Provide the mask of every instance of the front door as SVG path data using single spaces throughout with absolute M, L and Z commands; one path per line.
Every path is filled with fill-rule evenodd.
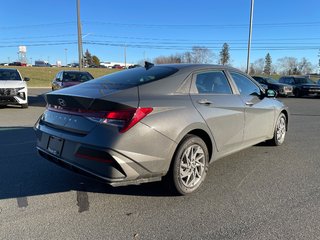
M 190 94 L 193 104 L 206 122 L 215 140 L 216 146 L 218 151 L 227 151 L 242 143 L 244 131 L 244 105 L 239 95 L 235 95 L 232 90 L 231 86 L 223 70 L 206 70 L 194 74 Z

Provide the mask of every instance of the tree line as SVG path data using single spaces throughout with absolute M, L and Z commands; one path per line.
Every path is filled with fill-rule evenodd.
M 313 72 L 317 68 L 311 62 L 304 57 L 300 60 L 294 57 L 284 57 L 277 60 L 276 64 L 273 64 L 272 58 L 269 52 L 264 58 L 260 58 L 256 60 L 250 64 L 250 74 L 261 74 L 268 75 L 272 74 L 293 75 L 308 74 Z M 198 46 L 194 46 L 191 51 L 189 51 L 182 53 L 178 53 L 167 56 L 160 56 L 154 59 L 154 62 L 158 64 L 173 63 L 214 63 L 215 55 L 211 50 L 205 47 Z M 230 49 L 228 44 L 224 43 L 220 52 L 219 53 L 219 57 L 216 63 L 223 65 L 231 65 L 231 59 L 229 51 Z
M 277 74 L 286 75 L 292 75 L 309 74 L 313 72 L 316 68 L 311 62 L 304 57 L 299 60 L 294 57 L 284 57 L 276 60 L 276 64 L 273 64 L 272 57 L 268 52 L 264 58 L 260 58 L 251 63 L 249 70 L 251 75 L 255 74 L 260 75 L 264 74 L 265 75 Z M 184 63 L 204 64 L 215 63 L 223 65 L 231 65 L 230 49 L 228 44 L 224 43 L 219 54 L 218 59 L 216 56 L 211 50 L 206 47 L 200 46 L 194 46 L 191 51 L 187 51 L 183 53 L 178 53 L 167 56 L 160 56 L 155 58 L 153 62 L 157 64 Z M 87 49 L 84 55 L 84 59 L 85 65 L 90 66 L 100 66 L 100 61 L 98 57 L 90 53 Z

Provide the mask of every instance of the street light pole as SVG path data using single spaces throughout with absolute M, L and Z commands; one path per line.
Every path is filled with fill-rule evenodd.
M 67 66 L 68 65 L 67 60 L 67 53 L 68 49 L 67 48 L 63 49 L 65 50 L 65 66 Z
M 83 56 L 82 39 L 81 20 L 80 22 L 80 0 L 76 0 L 77 2 L 77 21 L 78 37 L 78 49 L 79 65 L 79 70 L 80 72 L 83 66 L 83 60 L 82 62 Z
M 124 45 L 124 55 L 125 69 L 127 64 L 126 61 L 127 56 L 126 51 L 126 45 Z
M 251 46 L 252 32 L 252 28 L 253 16 L 254 4 L 254 0 L 251 0 L 251 3 L 250 18 L 249 35 L 248 45 L 247 60 L 247 66 L 246 73 L 249 74 L 250 60 L 250 50 Z

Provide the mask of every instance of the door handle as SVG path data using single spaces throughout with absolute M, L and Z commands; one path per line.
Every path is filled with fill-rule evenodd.
M 254 104 L 251 102 L 246 102 L 245 105 L 249 106 L 253 106 Z
M 199 104 L 206 105 L 210 105 L 214 102 L 212 102 L 206 99 L 202 99 L 198 101 Z

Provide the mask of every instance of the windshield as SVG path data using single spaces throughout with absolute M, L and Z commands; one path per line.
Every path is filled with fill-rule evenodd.
M 266 80 L 268 83 L 273 84 L 277 83 L 279 82 L 272 78 L 266 78 Z
M 90 80 L 93 79 L 92 75 L 87 72 L 64 72 L 63 75 L 63 81 L 66 82 L 85 82 Z
M 110 74 L 97 79 L 97 83 L 105 84 L 108 88 L 115 89 L 122 89 L 141 85 L 150 82 L 162 79 L 167 77 L 177 72 L 178 69 L 171 67 L 158 66 L 154 66 L 154 67 L 147 69 L 143 67 L 139 67 Z
M 20 75 L 17 70 L 13 69 L 0 69 L 0 81 L 3 80 L 16 80 L 20 81 L 23 79 L 21 79 Z
M 295 82 L 298 84 L 315 84 L 311 79 L 305 78 L 295 78 Z

